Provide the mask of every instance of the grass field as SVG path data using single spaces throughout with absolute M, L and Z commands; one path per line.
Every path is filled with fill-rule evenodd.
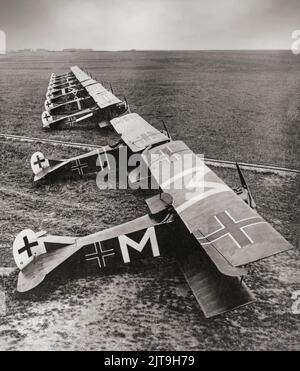
M 155 350 L 264 350 L 300 350 L 299 316 L 292 313 L 292 293 L 300 288 L 299 259 L 299 180 L 295 177 L 247 172 L 246 176 L 252 188 L 261 214 L 295 246 L 295 250 L 255 264 L 246 282 L 256 294 L 258 300 L 255 304 L 209 321 L 205 319 L 174 261 L 167 259 L 144 261 L 134 266 L 123 268 L 108 276 L 88 277 L 72 274 L 70 265 L 58 272 L 35 293 L 24 297 L 15 293 L 16 275 L 3 280 L 7 302 L 7 316 L 0 318 L 0 349 Z M 42 132 L 40 119 L 50 74 L 66 72 L 71 65 L 77 64 L 88 70 L 98 81 L 111 82 L 117 95 L 126 95 L 133 109 L 160 129 L 162 118 L 167 123 L 174 139 L 184 140 L 195 152 L 221 159 L 247 161 L 299 168 L 300 74 L 300 58 L 286 52 L 121 52 L 83 54 L 77 53 L 11 54 L 0 57 L 0 133 L 7 133 L 88 143 L 106 144 L 116 139 L 115 134 L 94 128 L 58 132 Z M 94 177 L 73 181 L 33 185 L 29 161 L 33 152 L 40 150 L 54 158 L 71 157 L 81 151 L 44 145 L 20 144 L 1 141 L 0 162 L 0 207 L 0 266 L 13 267 L 11 248 L 15 235 L 23 229 L 44 230 L 56 234 L 81 236 L 119 224 L 147 213 L 145 192 L 117 191 L 104 192 L 97 189 Z M 232 187 L 239 181 L 234 170 L 217 169 L 217 173 Z

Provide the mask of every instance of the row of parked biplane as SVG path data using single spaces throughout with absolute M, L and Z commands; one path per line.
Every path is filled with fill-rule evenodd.
M 141 161 L 148 169 L 148 177 L 155 180 L 159 190 L 157 195 L 146 201 L 150 214 L 120 226 L 85 237 L 73 237 L 51 236 L 44 232 L 36 233 L 26 229 L 16 237 L 13 248 L 14 258 L 19 269 L 18 292 L 27 292 L 40 285 L 49 274 L 64 263 L 69 265 L 69 270 L 77 262 L 88 273 L 125 264 L 147 257 L 169 256 L 175 258 L 183 272 L 206 317 L 211 317 L 253 302 L 254 298 L 243 278 L 248 274 L 247 265 L 293 248 L 276 230 L 257 213 L 255 203 L 241 170 L 237 164 L 242 187 L 232 190 L 206 166 L 204 162 L 182 142 L 172 140 L 167 130 L 160 132 L 136 113 L 131 113 L 126 99 L 120 100 L 78 67 L 72 67 L 70 72 L 60 76 L 52 75 L 49 86 L 42 119 L 44 128 L 58 128 L 72 126 L 77 123 L 91 120 L 103 128 L 108 126 L 119 134 L 121 140 L 113 146 L 108 146 L 68 160 L 48 159 L 41 153 L 33 154 L 31 162 L 36 181 L 56 175 L 84 175 L 110 169 L 109 158 L 114 158 L 118 164 L 120 151 L 126 147 L 128 154 L 140 154 Z M 162 164 L 174 164 L 172 174 L 160 171 Z M 139 168 L 127 175 L 133 180 L 139 178 Z M 193 161 L 186 163 L 182 159 L 188 155 Z M 183 185 L 178 189 L 178 179 Z

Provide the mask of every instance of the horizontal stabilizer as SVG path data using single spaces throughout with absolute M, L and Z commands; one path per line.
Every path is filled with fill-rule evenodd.
M 29 265 L 19 273 L 18 284 L 17 288 L 18 292 L 23 293 L 32 290 L 42 282 L 48 274 L 65 261 L 76 253 L 81 248 L 75 245 L 71 245 L 53 251 L 49 253 L 39 256 L 33 263 Z
M 39 272 L 39 269 L 35 270 L 29 269 L 31 270 L 27 270 L 21 271 L 19 273 L 17 287 L 17 291 L 21 293 L 24 293 L 29 291 L 41 284 L 45 278 L 44 274 Z
M 20 233 L 15 239 L 13 247 L 13 253 L 16 265 L 20 270 L 17 288 L 19 292 L 26 292 L 32 289 L 38 285 L 43 281 L 47 274 L 76 252 L 76 238 L 56 236 L 47 236 L 45 232 L 36 233 L 28 229 Z
M 33 172 L 35 176 L 33 181 L 39 181 L 52 172 L 57 170 L 65 164 L 65 161 L 61 160 L 49 160 L 45 157 L 43 153 L 39 152 L 38 152 L 34 154 L 33 153 L 31 160 L 31 167 Z

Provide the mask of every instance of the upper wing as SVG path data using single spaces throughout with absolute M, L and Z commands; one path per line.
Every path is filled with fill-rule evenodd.
M 81 81 L 81 85 L 85 88 L 96 85 L 97 83 L 98 82 L 93 79 L 90 78 L 86 80 L 82 82 Z
M 95 98 L 95 96 L 104 92 L 107 91 L 100 83 L 97 83 L 90 86 L 87 86 L 86 89 L 89 94 L 92 98 Z
M 144 160 L 162 190 L 173 197 L 173 207 L 191 233 L 196 237 L 200 244 L 209 253 L 213 249 L 214 253 L 218 252 L 234 267 L 242 266 L 273 255 L 289 250 L 292 246 L 268 223 L 244 202 L 219 178 L 205 165 L 203 160 L 197 156 L 182 142 L 172 142 L 147 151 L 143 155 Z
M 80 83 L 81 83 L 90 79 L 92 78 L 88 75 L 88 74 L 81 70 L 78 66 L 73 66 L 75 67 L 71 67 L 71 70 L 74 75 Z
M 133 152 L 139 152 L 151 145 L 164 142 L 169 141 L 169 138 L 151 125 L 140 116 L 136 113 L 132 113 L 112 120 L 111 124 L 117 133 L 121 135 L 122 139 L 131 150 Z
M 88 93 L 92 97 L 96 104 L 101 110 L 113 105 L 119 104 L 123 102 L 118 98 L 111 92 L 109 91 L 85 72 L 81 70 L 78 66 L 73 66 L 75 67 L 71 67 L 71 71 L 80 84 Z
M 93 98 L 98 106 L 101 108 L 99 109 L 103 109 L 110 106 L 121 103 L 122 101 L 110 92 L 106 90 L 101 93 L 94 96 L 93 97 Z

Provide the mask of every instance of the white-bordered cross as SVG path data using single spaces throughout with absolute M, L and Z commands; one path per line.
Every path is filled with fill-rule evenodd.
M 104 250 L 101 243 L 99 242 L 98 242 L 94 244 L 95 252 L 88 254 L 85 255 L 86 261 L 92 261 L 96 260 L 98 263 L 100 269 L 105 268 L 106 266 L 106 258 L 110 257 L 115 255 L 114 249 Z
M 47 112 L 45 112 L 43 118 L 47 121 L 49 121 L 49 118 L 51 118 L 51 115 Z
M 203 245 L 211 244 L 227 236 L 230 237 L 235 244 L 239 249 L 243 248 L 254 243 L 250 236 L 246 233 L 245 228 L 258 224 L 267 223 L 263 218 L 259 216 L 255 216 L 237 221 L 236 221 L 228 211 L 224 211 L 214 217 L 220 226 L 217 230 L 207 235 L 208 236 L 198 238 L 198 241 Z
M 88 168 L 88 164 L 86 163 L 82 164 L 79 158 L 77 161 L 76 159 L 76 164 L 71 167 L 71 170 L 75 172 L 76 171 L 78 171 L 79 176 L 80 175 L 84 175 L 84 171 L 82 171 L 86 168 Z

